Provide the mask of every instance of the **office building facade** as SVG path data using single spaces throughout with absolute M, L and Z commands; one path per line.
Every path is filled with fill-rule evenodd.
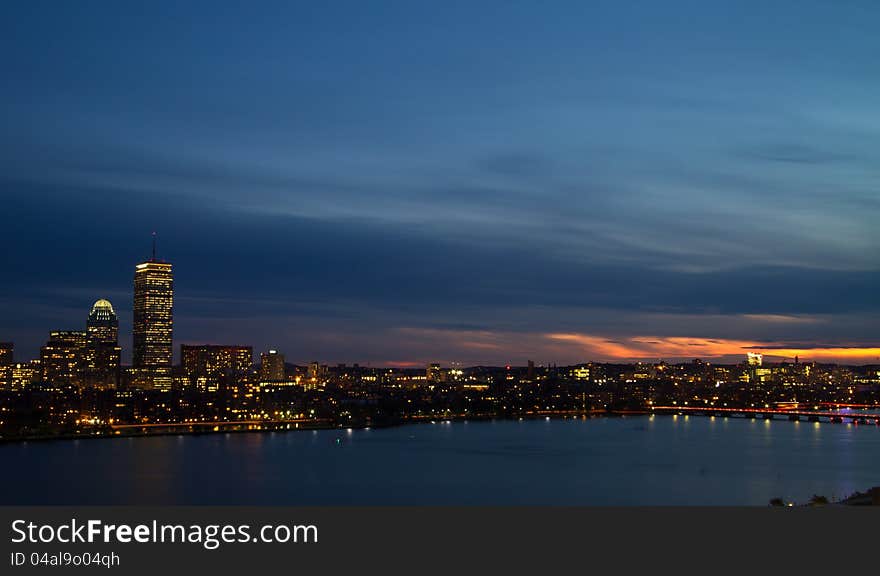
M 41 349 L 40 354 L 41 380 L 54 386 L 63 386 L 70 385 L 79 387 L 83 386 L 82 374 L 83 358 L 86 340 L 86 331 L 52 331 L 48 341 Z
M 251 346 L 205 345 L 181 345 L 181 366 L 184 374 L 190 384 L 203 391 L 215 391 L 227 385 L 241 383 L 251 371 L 253 362 L 253 352 Z
M 11 387 L 12 373 L 14 364 L 13 360 L 14 344 L 11 342 L 0 342 L 0 389 L 6 389 Z
M 149 389 L 170 389 L 173 352 L 173 277 L 172 264 L 153 258 L 136 266 L 134 278 L 133 333 L 132 364 L 132 386 Z
M 279 353 L 275 350 L 270 350 L 261 354 L 260 373 L 260 382 L 279 382 L 286 380 L 285 358 L 283 354 Z
M 82 380 L 84 386 L 102 389 L 112 389 L 117 387 L 119 383 L 120 371 L 121 349 L 118 343 L 118 318 L 110 302 L 101 298 L 93 306 L 87 320 L 86 339 L 82 365 Z

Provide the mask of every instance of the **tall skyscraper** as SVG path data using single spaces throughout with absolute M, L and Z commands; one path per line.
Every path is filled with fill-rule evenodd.
M 109 342 L 118 343 L 118 318 L 111 303 L 107 300 L 103 299 L 98 299 L 94 304 L 88 317 L 87 324 L 87 338 L 92 341 Z
M 119 379 L 121 349 L 118 345 L 118 318 L 110 302 L 101 298 L 93 306 L 87 320 L 86 341 L 82 364 L 83 374 L 83 382 L 85 386 L 106 389 L 117 387 Z
M 136 265 L 134 278 L 133 334 L 132 363 L 132 385 L 137 387 L 167 390 L 171 388 L 171 376 L 173 352 L 172 343 L 173 277 L 171 264 L 155 258 L 155 243 L 151 260 Z
M 285 380 L 286 376 L 285 369 L 285 359 L 284 355 L 279 353 L 275 350 L 270 350 L 261 354 L 260 377 L 260 382 L 277 382 Z

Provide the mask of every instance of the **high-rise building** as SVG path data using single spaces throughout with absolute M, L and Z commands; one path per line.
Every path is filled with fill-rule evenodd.
M 13 364 L 14 343 L 10 342 L 0 342 L 0 366 L 9 366 Z
M 439 363 L 431 363 L 426 366 L 426 382 L 440 382 L 443 378 L 443 374 Z
M 747 364 L 747 374 L 749 383 L 753 385 L 757 384 L 763 381 L 763 377 L 766 370 L 762 369 L 763 355 L 759 353 L 749 352 L 748 351 L 746 360 Z
M 260 382 L 278 382 L 286 380 L 285 359 L 284 355 L 279 353 L 275 350 L 270 350 L 261 354 L 260 377 Z
M 150 260 L 136 265 L 134 279 L 133 336 L 132 361 L 132 385 L 139 388 L 170 389 L 173 351 L 172 345 L 173 277 L 171 264 L 157 259 L 153 256 Z
M 41 379 L 45 382 L 57 386 L 66 385 L 83 386 L 82 377 L 83 356 L 86 340 L 86 332 L 80 331 L 55 331 L 50 333 L 49 341 L 41 349 L 40 357 L 41 373 Z
M 109 342 L 118 343 L 118 318 L 111 303 L 107 300 L 103 299 L 99 299 L 94 304 L 88 317 L 87 324 L 87 340 L 94 341 Z
M 316 361 L 308 363 L 307 372 L 307 379 L 314 383 L 320 383 L 326 378 L 328 371 L 327 365 L 321 364 Z
M 40 380 L 41 376 L 41 366 L 39 360 L 32 360 L 26 363 L 18 363 L 14 365 L 11 370 L 11 379 L 8 388 L 12 390 L 20 390 Z
M 83 357 L 82 369 L 83 373 L 82 378 L 84 386 L 102 389 L 116 388 L 119 382 L 121 349 L 118 345 L 118 318 L 110 302 L 101 298 L 93 306 L 87 320 L 86 341 Z
M 13 366 L 13 358 L 14 344 L 11 342 L 0 342 L 0 389 L 5 389 L 10 387 L 11 385 Z
M 578 381 L 589 381 L 591 378 L 591 368 L 587 365 L 578 365 L 571 369 L 569 373 L 570 377 Z
M 181 345 L 181 364 L 185 375 L 190 383 L 205 391 L 216 391 L 223 385 L 239 383 L 247 376 L 251 369 L 253 361 L 252 356 L 252 348 L 247 346 L 201 345 Z

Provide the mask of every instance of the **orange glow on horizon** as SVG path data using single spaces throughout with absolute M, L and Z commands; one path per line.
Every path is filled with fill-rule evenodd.
M 744 356 L 748 352 L 762 352 L 765 356 L 791 358 L 798 356 L 801 360 L 860 361 L 867 363 L 880 360 L 880 347 L 824 347 L 820 346 L 807 348 L 787 347 L 785 343 L 778 343 L 729 339 L 645 336 L 613 339 L 578 333 L 552 333 L 545 336 L 555 342 L 567 342 L 580 346 L 586 353 L 613 359 L 700 358 L 714 358 L 728 356 Z
M 761 352 L 769 363 L 799 356 L 801 361 L 859 364 L 880 364 L 880 346 L 850 345 L 839 346 L 826 344 L 807 345 L 778 340 L 754 340 L 719 338 L 643 335 L 635 336 L 614 336 L 575 332 L 529 332 L 424 328 L 405 327 L 397 329 L 410 346 L 409 361 L 386 361 L 385 366 L 422 367 L 428 363 L 446 358 L 473 365 L 505 365 L 511 362 L 515 364 L 528 358 L 570 364 L 587 361 L 610 362 L 655 361 L 662 359 L 677 361 L 697 358 L 732 363 L 744 360 L 748 352 Z M 785 317 L 774 317 L 774 321 L 783 322 Z
M 425 362 L 405 361 L 397 361 L 387 360 L 382 363 L 383 367 L 396 368 L 421 368 L 425 367 Z

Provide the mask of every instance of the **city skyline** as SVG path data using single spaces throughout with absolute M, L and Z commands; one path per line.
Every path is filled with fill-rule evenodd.
M 0 227 L 0 266 L 8 272 L 0 289 L 1 339 L 16 341 L 17 357 L 34 357 L 51 329 L 81 329 L 82 311 L 100 297 L 114 302 L 123 334 L 131 331 L 130 265 L 149 256 L 145 238 L 156 229 L 162 238 L 160 253 L 176 264 L 175 342 L 251 343 L 255 350 L 280 349 L 294 362 L 321 361 L 399 365 L 457 361 L 466 364 L 544 363 L 693 357 L 734 359 L 755 348 L 772 355 L 858 364 L 880 361 L 877 232 L 880 131 L 874 104 L 880 89 L 873 56 L 880 47 L 873 25 L 880 8 L 871 2 L 674 2 L 659 4 L 619 2 L 469 3 L 314 6 L 270 2 L 255 10 L 237 4 L 141 6 L 124 2 L 68 6 L 7 2 L 0 22 L 9 87 L 4 91 Z M 123 361 L 131 362 L 132 347 L 123 342 Z
M 844 347 L 821 349 L 814 348 L 782 347 L 756 341 L 683 338 L 652 339 L 647 337 L 632 340 L 630 344 L 619 340 L 603 339 L 577 333 L 545 334 L 546 339 L 556 342 L 570 342 L 577 346 L 598 351 L 598 355 L 560 362 L 563 366 L 591 362 L 649 362 L 656 361 L 685 362 L 697 359 L 722 363 L 739 363 L 746 357 L 759 353 L 769 361 L 811 361 L 849 365 L 867 365 L 880 363 L 880 348 L 860 348 Z M 243 348 L 242 340 L 220 341 L 210 339 L 175 343 L 172 336 L 173 279 L 171 262 L 156 257 L 156 234 L 153 232 L 153 251 L 151 257 L 135 265 L 132 317 L 138 309 L 142 319 L 132 321 L 131 369 L 143 372 L 143 379 L 151 388 L 157 378 L 163 381 L 158 388 L 170 387 L 171 368 L 176 358 L 181 365 L 185 364 L 185 349 L 189 347 Z M 125 351 L 118 344 L 119 318 L 111 302 L 101 297 L 92 306 L 85 331 L 51 329 L 49 345 L 57 338 L 79 338 L 83 347 L 94 340 L 111 344 L 109 361 L 119 367 Z M 400 367 L 432 366 L 437 358 L 433 356 L 420 359 L 380 363 L 379 366 Z M 498 362 L 475 362 L 468 365 L 522 365 L 534 362 L 528 353 L 521 358 L 511 358 Z M 649 350 L 666 353 L 637 356 L 632 350 Z M 261 357 L 278 353 L 272 346 L 264 346 Z M 353 359 L 319 359 L 325 363 L 348 363 Z M 459 359 L 445 359 L 445 365 L 463 365 Z M 506 352 L 499 344 L 492 344 L 485 347 Z M 298 363 L 303 365 L 316 361 L 297 358 Z M 18 356 L 17 362 L 31 360 Z M 15 344 L 15 339 L 9 338 L 7 344 Z M 41 357 L 47 344 L 41 344 Z M 552 360 L 545 365 L 561 364 Z M 183 352 L 177 355 L 175 347 Z

